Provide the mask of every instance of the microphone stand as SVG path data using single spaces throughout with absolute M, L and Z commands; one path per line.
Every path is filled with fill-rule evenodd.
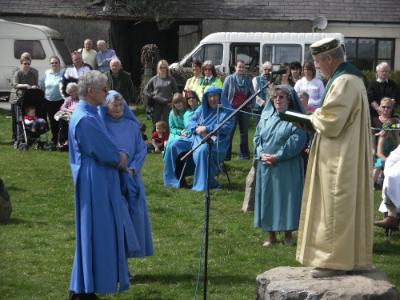
M 265 89 L 272 83 L 272 79 L 261 88 L 255 93 L 248 98 L 236 109 L 227 117 L 212 131 L 205 136 L 201 141 L 201 142 L 188 152 L 181 158 L 181 162 L 187 158 L 196 150 L 202 145 L 207 142 L 208 146 L 208 159 L 207 182 L 207 189 L 205 195 L 205 250 L 204 267 L 203 290 L 203 299 L 206 300 L 207 298 L 207 292 L 208 270 L 208 248 L 209 226 L 209 222 L 210 204 L 211 200 L 210 195 L 211 171 L 210 167 L 213 142 L 211 137 L 215 135 L 227 122 L 240 112 L 240 110 L 250 102 Z

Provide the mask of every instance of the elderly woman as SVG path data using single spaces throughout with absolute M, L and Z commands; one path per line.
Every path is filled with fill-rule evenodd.
M 189 124 L 188 129 L 190 134 L 188 137 L 179 139 L 172 143 L 168 148 L 165 155 L 164 178 L 164 185 L 168 187 L 178 188 L 185 185 L 184 176 L 189 176 L 194 175 L 192 191 L 203 191 L 207 190 L 208 152 L 208 147 L 207 143 L 200 146 L 187 160 L 186 165 L 179 160 L 182 156 L 200 143 L 202 139 L 227 117 L 229 110 L 225 108 L 229 105 L 221 98 L 222 90 L 212 86 L 203 96 L 203 100 L 200 108 L 196 110 Z M 220 128 L 218 135 L 213 139 L 214 143 L 212 149 L 210 167 L 211 168 L 210 189 L 217 188 L 219 185 L 215 178 L 218 172 L 220 164 L 224 159 L 229 143 L 230 134 L 233 128 L 234 120 L 232 119 Z M 222 102 L 222 107 L 217 106 Z
M 134 103 L 134 88 L 133 83 L 131 78 L 131 74 L 123 70 L 121 61 L 117 57 L 113 57 L 110 62 L 110 70 L 105 73 L 107 77 L 107 88 L 110 90 L 115 90 L 119 92 L 128 103 Z
M 15 148 L 17 145 L 16 143 L 17 139 L 17 103 L 19 99 L 19 95 L 23 93 L 28 89 L 32 88 L 36 88 L 38 85 L 38 73 L 30 68 L 31 62 L 30 56 L 22 56 L 20 60 L 20 65 L 19 70 L 15 72 L 12 81 L 12 86 L 10 94 L 9 102 L 11 103 L 12 121 L 12 138 Z
M 269 101 L 263 112 L 254 137 L 255 154 L 258 161 L 256 175 L 256 188 L 254 218 L 254 225 L 261 228 L 269 233 L 269 239 L 263 244 L 267 247 L 277 243 L 276 232 L 283 231 L 285 235 L 284 244 L 292 245 L 292 231 L 298 229 L 304 177 L 303 164 L 301 154 L 306 142 L 306 132 L 296 127 L 292 123 L 284 121 L 279 118 L 279 113 L 288 110 L 305 113 L 293 89 L 287 85 L 281 85 L 276 87 L 273 97 L 273 103 Z
M 43 77 L 40 82 L 41 89 L 45 92 L 45 110 L 50 124 L 52 135 L 52 140 L 53 146 L 57 145 L 58 136 L 60 128 L 60 123 L 53 117 L 60 109 L 64 101 L 63 97 L 60 92 L 59 88 L 59 84 L 62 79 L 63 75 L 63 71 L 60 66 L 60 59 L 56 56 L 52 56 L 49 61 L 50 63 L 50 69 L 46 70 Z
M 313 62 L 311 61 L 305 63 L 303 69 L 304 77 L 297 81 L 294 87 L 295 91 L 299 94 L 302 92 L 306 92 L 309 96 L 309 100 L 308 105 L 314 109 L 319 108 L 321 104 L 321 100 L 325 90 L 324 84 L 320 79 L 316 77 L 316 70 Z
M 127 172 L 120 172 L 120 178 L 123 194 L 126 200 L 127 210 L 124 212 L 129 212 L 129 215 L 125 215 L 124 220 L 126 230 L 128 237 L 127 239 L 128 249 L 127 257 L 141 257 L 153 255 L 153 246 L 150 221 L 148 215 L 144 185 L 140 173 L 146 157 L 147 151 L 147 147 L 141 136 L 140 128 L 140 124 L 129 108 L 122 95 L 115 91 L 110 90 L 106 98 L 105 105 L 101 111 L 108 132 L 111 138 L 120 150 L 128 153 Z M 128 230 L 133 227 L 133 233 Z M 139 243 L 139 248 L 135 247 Z
M 177 84 L 174 78 L 170 75 L 168 67 L 168 62 L 165 60 L 160 60 L 157 65 L 157 75 L 151 78 L 144 89 L 144 93 L 149 99 L 148 105 L 153 106 L 152 122 L 154 127 L 156 122 L 161 121 L 168 122 L 169 113 L 170 109 L 170 105 L 174 93 L 178 92 Z

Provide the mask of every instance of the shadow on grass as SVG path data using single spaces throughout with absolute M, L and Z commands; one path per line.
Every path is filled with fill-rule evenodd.
M 0 224 L 5 226 L 10 225 L 14 225 L 27 224 L 32 222 L 23 219 L 15 218 L 11 218 L 11 219 L 3 223 L 0 223 Z
M 169 284 L 174 284 L 182 282 L 195 282 L 197 277 L 196 273 L 191 274 L 139 274 L 134 277 L 134 283 L 150 283 L 155 282 Z M 245 283 L 254 281 L 254 278 L 249 278 L 248 276 L 240 275 L 216 275 L 208 274 L 208 280 L 214 284 L 218 284 L 225 285 L 228 283 Z M 200 279 L 202 282 L 203 275 L 202 273 Z
M 400 252 L 400 245 L 394 243 L 396 239 L 396 243 L 398 240 L 398 238 L 394 238 L 393 235 L 391 238 L 387 240 L 385 240 L 381 242 L 375 242 L 373 246 L 373 252 L 374 254 L 387 255 L 398 255 Z M 393 243 L 392 243 L 390 239 L 393 240 Z
M 28 190 L 19 187 L 13 186 L 6 186 L 7 190 L 10 191 L 19 191 L 24 192 Z

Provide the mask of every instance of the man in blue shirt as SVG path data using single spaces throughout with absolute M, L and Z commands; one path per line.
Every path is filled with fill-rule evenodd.
M 113 57 L 116 57 L 116 52 L 112 49 L 108 49 L 107 46 L 106 42 L 103 40 L 99 40 L 98 39 L 97 44 L 98 51 L 96 55 L 96 60 L 98 68 L 100 72 L 104 73 L 110 70 L 110 62 Z

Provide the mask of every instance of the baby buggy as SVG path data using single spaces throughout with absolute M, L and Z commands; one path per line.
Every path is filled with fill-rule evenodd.
M 33 89 L 22 90 L 17 93 L 18 97 L 18 101 L 16 105 L 16 118 L 17 122 L 16 131 L 16 142 L 14 145 L 15 148 L 21 150 L 28 150 L 29 147 L 33 146 L 38 149 L 44 149 L 44 147 L 47 143 L 47 137 L 46 133 L 48 130 L 48 125 L 46 119 L 46 114 L 44 108 L 44 92 L 38 88 L 31 88 Z M 28 116 L 26 115 L 28 111 L 33 112 L 33 116 Z

